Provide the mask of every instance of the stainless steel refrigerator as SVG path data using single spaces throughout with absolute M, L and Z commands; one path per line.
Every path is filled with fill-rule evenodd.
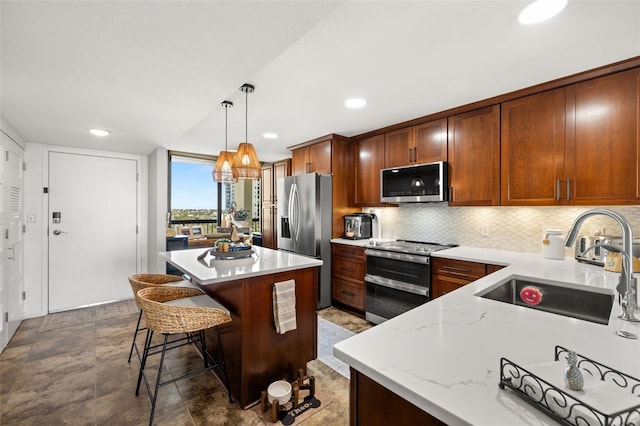
M 278 179 L 277 192 L 278 211 L 277 232 L 279 249 L 323 260 L 320 272 L 318 303 L 318 308 L 323 308 L 331 305 L 331 249 L 330 242 L 332 231 L 332 186 L 331 175 L 311 173 L 302 175 L 290 176 Z

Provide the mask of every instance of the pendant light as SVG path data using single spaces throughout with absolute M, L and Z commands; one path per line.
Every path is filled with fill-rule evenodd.
M 212 173 L 213 180 L 220 183 L 232 183 L 237 182 L 238 178 L 232 167 L 234 160 L 234 154 L 227 149 L 227 119 L 228 111 L 233 105 L 233 103 L 225 100 L 221 104 L 225 109 L 225 149 L 219 154 L 215 164 L 215 168 Z
M 239 89 L 246 94 L 245 95 L 246 101 L 245 108 L 245 142 L 240 143 L 237 150 L 233 164 L 233 172 L 240 179 L 261 179 L 261 166 L 254 148 L 252 144 L 248 142 L 248 94 L 254 92 L 255 88 L 252 84 L 245 84 Z

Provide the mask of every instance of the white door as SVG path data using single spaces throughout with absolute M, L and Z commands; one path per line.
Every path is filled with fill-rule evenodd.
M 23 166 L 24 150 L 4 134 L 1 134 L 1 146 L 0 150 L 3 154 L 0 169 L 1 182 L 0 187 L 0 216 L 2 235 L 0 270 L 0 311 L 3 315 L 0 333 L 0 351 L 6 346 L 18 327 L 22 319 L 24 282 L 23 259 L 24 246 L 23 241 Z
M 137 228 L 138 206 L 137 188 L 138 162 L 134 159 L 49 151 L 48 174 L 49 313 L 129 298 L 133 296 L 126 276 L 137 272 Z

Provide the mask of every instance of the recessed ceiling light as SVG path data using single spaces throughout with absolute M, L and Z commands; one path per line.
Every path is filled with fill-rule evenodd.
M 525 25 L 534 24 L 544 21 L 554 16 L 563 10 L 567 4 L 567 0 L 536 0 L 524 8 L 518 16 L 518 20 L 520 23 Z
M 95 136 L 102 137 L 108 136 L 110 133 L 110 131 L 99 129 L 90 129 L 89 132 Z
M 359 98 L 350 98 L 345 101 L 345 105 L 347 108 L 354 109 L 360 108 L 364 107 L 367 103 L 365 99 Z
M 262 136 L 266 139 L 276 139 L 280 136 L 276 133 L 272 132 L 266 132 L 265 134 L 264 132 Z

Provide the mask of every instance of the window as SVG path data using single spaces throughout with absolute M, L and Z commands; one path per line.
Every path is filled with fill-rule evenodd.
M 168 224 L 177 234 L 186 235 L 193 239 L 204 238 L 208 235 L 231 232 L 231 226 L 235 224 L 240 232 L 259 231 L 260 180 L 242 180 L 232 184 L 221 184 L 213 181 L 211 173 L 215 165 L 215 157 L 211 156 L 173 152 L 169 152 L 169 205 L 170 219 Z

